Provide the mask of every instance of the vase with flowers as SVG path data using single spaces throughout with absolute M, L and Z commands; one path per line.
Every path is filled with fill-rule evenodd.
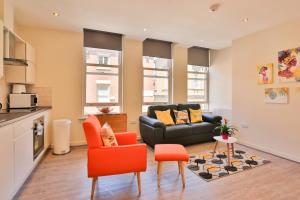
M 224 118 L 224 122 L 219 124 L 220 125 L 216 127 L 215 130 L 220 131 L 220 135 L 222 136 L 222 139 L 227 140 L 229 137 L 234 135 L 237 130 L 234 126 L 228 124 L 228 120 Z

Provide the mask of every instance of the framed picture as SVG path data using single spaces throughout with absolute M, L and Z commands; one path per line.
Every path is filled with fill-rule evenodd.
M 269 64 L 265 65 L 258 65 L 257 67 L 258 81 L 257 79 L 259 85 L 260 84 L 272 84 L 273 82 L 273 64 Z
M 292 82 L 299 81 L 300 83 L 300 47 L 298 48 L 297 48 L 281 51 L 278 54 L 278 78 L 280 82 Z
M 265 102 L 268 103 L 286 104 L 288 103 L 288 101 L 289 89 L 285 87 L 281 88 L 266 88 L 265 91 Z

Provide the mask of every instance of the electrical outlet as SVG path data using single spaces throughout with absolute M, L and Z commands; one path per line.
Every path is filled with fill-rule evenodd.
M 241 127 L 246 129 L 249 128 L 248 124 L 243 123 L 242 125 L 241 123 Z

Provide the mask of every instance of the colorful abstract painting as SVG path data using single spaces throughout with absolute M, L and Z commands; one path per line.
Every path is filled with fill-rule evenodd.
M 278 54 L 278 77 L 280 82 L 292 82 L 299 81 L 300 83 L 300 47 L 298 48 L 281 51 Z
M 273 64 L 268 64 L 266 65 L 258 65 L 257 67 L 258 79 L 258 83 L 261 84 L 269 84 L 273 83 Z
M 288 88 L 284 87 L 285 88 L 266 88 L 265 91 L 265 101 L 266 103 L 270 103 L 287 104 L 288 102 L 288 96 L 289 92 Z

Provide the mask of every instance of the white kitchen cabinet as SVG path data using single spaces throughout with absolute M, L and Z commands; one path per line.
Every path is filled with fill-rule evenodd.
M 14 186 L 17 190 L 22 185 L 30 173 L 33 165 L 33 133 L 32 129 L 31 129 L 24 131 L 24 134 L 20 135 L 20 136 L 15 138 L 14 141 Z
M 6 126 L 0 128 L 0 194 L 1 200 L 7 200 L 12 199 L 12 198 L 14 194 L 14 147 L 13 138 L 14 136 L 13 132 L 13 128 L 10 124 Z
M 25 58 L 28 64 L 28 66 L 24 66 L 6 65 L 5 68 L 5 74 L 6 82 L 11 83 L 33 84 L 35 83 L 35 49 L 28 43 L 26 43 L 25 47 L 26 51 L 23 50 L 25 46 L 20 45 L 16 45 L 16 49 L 15 51 L 17 56 L 21 58 L 23 58 L 22 52 L 26 52 Z
M 2 78 L 4 74 L 3 56 L 4 52 L 3 53 L 4 45 L 4 28 L 3 23 L 0 19 L 0 78 Z
M 34 64 L 35 64 L 35 50 L 32 46 L 31 44 L 27 43 L 26 44 L 26 60 Z
M 8 200 L 12 199 L 22 186 L 23 184 L 42 158 L 50 144 L 50 140 L 49 123 L 49 110 L 45 110 L 47 111 L 40 112 L 21 120 L 5 126 L 0 127 L 0 200 Z M 39 155 L 36 159 L 34 159 L 33 152 L 33 123 L 35 119 L 42 117 L 44 117 L 44 125 L 45 129 L 44 134 L 44 149 Z
M 5 74 L 6 82 L 11 83 L 17 83 L 30 84 L 34 84 L 35 82 L 35 67 L 34 63 L 28 62 L 28 66 L 19 66 L 9 65 L 5 66 Z

